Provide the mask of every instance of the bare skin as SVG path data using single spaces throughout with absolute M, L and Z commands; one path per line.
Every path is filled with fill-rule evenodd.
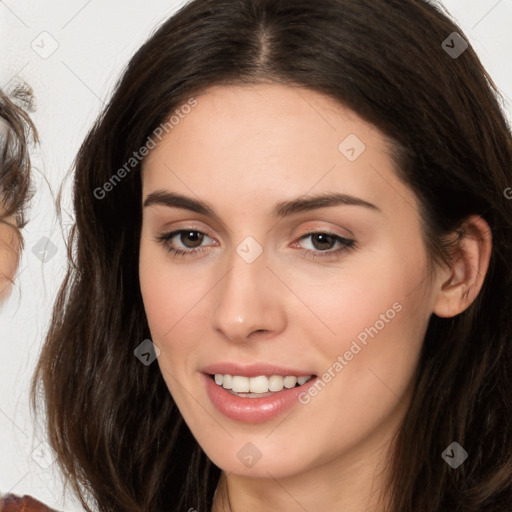
M 15 230 L 11 225 L 15 225 L 15 221 L 14 217 L 9 217 L 0 222 L 0 303 L 6 300 L 10 293 L 12 288 L 12 282 L 18 266 L 19 254 L 20 246 L 18 237 Z
M 153 341 L 161 352 L 157 361 L 166 383 L 192 433 L 213 462 L 223 470 L 212 512 L 321 510 L 325 512 L 381 512 L 385 497 L 384 481 L 386 453 L 411 399 L 411 385 L 430 315 L 455 316 L 467 308 L 479 293 L 487 269 L 492 242 L 488 225 L 479 217 L 470 218 L 478 236 L 463 240 L 466 253 L 449 266 L 429 273 L 416 196 L 397 178 L 385 136 L 358 116 L 319 93 L 277 85 L 214 87 L 198 98 L 198 105 L 151 151 L 143 164 L 143 200 L 159 189 L 207 202 L 217 217 L 156 203 L 144 208 L 140 250 L 140 284 Z M 227 360 L 239 363 L 268 362 L 323 375 L 342 355 L 346 364 L 308 404 L 297 403 L 289 412 L 263 423 L 249 424 L 225 417 L 211 403 L 205 391 L 200 370 L 205 365 Z M 270 214 L 277 203 L 333 192 L 351 195 L 376 207 L 346 204 L 301 211 L 279 219 Z M 235 249 L 250 235 L 263 251 L 249 264 Z M 247 468 L 236 455 L 250 441 L 262 456 L 256 464 Z M 372 326 L 378 331 L 356 355 L 345 357 L 357 336 Z M 342 244 L 310 233 L 325 233 L 356 241 L 355 247 L 333 254 Z M 339 149 L 340 144 L 353 133 L 366 147 L 352 152 L 356 139 Z M 182 229 L 187 230 L 163 244 L 157 236 Z M 169 246 L 190 252 L 178 257 L 168 251 Z M 186 236 L 191 231 L 199 232 L 199 239 Z

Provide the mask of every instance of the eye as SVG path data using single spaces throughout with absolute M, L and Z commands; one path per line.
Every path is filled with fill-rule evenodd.
M 203 251 L 202 242 L 207 238 L 211 238 L 205 233 L 194 229 L 189 228 L 162 234 L 157 237 L 157 241 L 162 244 L 166 248 L 168 252 L 174 254 L 174 257 L 185 257 L 192 256 Z M 311 238 L 313 249 L 302 249 L 303 253 L 312 258 L 325 257 L 338 257 L 344 252 L 355 248 L 356 244 L 355 240 L 349 239 L 335 234 L 324 232 L 312 232 L 299 237 L 299 241 Z M 333 246 L 338 248 L 328 250 Z M 175 246 L 180 242 L 182 246 Z
M 192 229 L 181 229 L 169 233 L 165 233 L 157 237 L 157 241 L 162 244 L 166 248 L 168 252 L 174 254 L 175 256 L 188 256 L 202 251 L 201 244 L 205 238 L 210 238 L 204 233 L 200 231 Z M 176 242 L 181 242 L 184 246 L 184 248 L 176 247 Z M 172 239 L 176 239 L 174 243 Z
M 341 253 L 355 248 L 356 244 L 355 240 L 349 239 L 332 233 L 322 232 L 311 232 L 300 237 L 299 241 L 310 238 L 313 249 L 303 249 L 303 251 L 306 255 L 314 258 L 321 257 L 336 257 L 341 256 Z M 332 246 L 336 247 L 336 244 L 339 248 L 328 250 Z

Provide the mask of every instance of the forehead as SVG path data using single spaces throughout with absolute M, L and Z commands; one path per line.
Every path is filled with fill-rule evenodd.
M 220 191 L 231 194 L 232 201 L 242 197 L 247 204 L 262 199 L 294 197 L 311 192 L 338 191 L 360 196 L 373 203 L 382 202 L 387 193 L 390 206 L 397 200 L 396 188 L 405 186 L 397 182 L 391 187 L 385 183 L 397 181 L 393 163 L 389 155 L 390 145 L 385 136 L 375 127 L 344 106 L 329 97 L 308 89 L 272 84 L 260 84 L 248 86 L 214 86 L 196 98 L 198 105 L 188 110 L 143 161 L 143 186 L 145 194 L 156 189 L 169 188 L 209 198 Z
M 243 143 L 244 151 L 252 147 L 255 154 L 265 158 L 278 149 L 283 152 L 292 148 L 294 154 L 300 154 L 302 148 L 296 144 L 300 142 L 306 143 L 306 152 L 313 145 L 318 148 L 318 153 L 327 150 L 337 155 L 339 142 L 347 135 L 354 133 L 370 144 L 379 146 L 383 150 L 387 149 L 383 136 L 375 131 L 375 127 L 363 120 L 353 112 L 329 97 L 308 89 L 274 84 L 258 84 L 239 86 L 215 86 L 208 89 L 201 95 L 196 97 L 197 105 L 186 114 L 174 119 L 178 121 L 164 137 L 160 146 L 176 146 L 186 144 L 195 144 L 198 148 L 223 150 L 225 156 L 229 152 L 235 155 L 238 147 L 235 143 Z M 149 164 L 155 153 L 159 153 L 158 148 L 148 157 L 145 165 Z M 259 145 L 264 141 L 265 145 Z

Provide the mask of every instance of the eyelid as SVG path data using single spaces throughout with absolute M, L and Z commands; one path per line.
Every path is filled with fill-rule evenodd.
M 342 233 L 336 231 L 331 228 L 325 228 L 321 226 L 313 226 L 309 225 L 308 227 L 300 229 L 297 235 L 294 236 L 294 238 L 301 238 L 305 235 L 308 235 L 318 233 L 322 233 L 347 239 L 354 239 L 355 237 L 351 231 L 344 227 L 346 234 Z
M 355 238 L 355 236 L 348 227 L 338 228 L 344 230 L 341 232 L 333 231 L 333 228 L 327 228 L 324 226 L 313 225 L 310 221 L 306 227 L 301 227 L 295 237 L 300 237 L 305 234 L 318 233 L 323 233 L 335 235 L 344 238 Z M 200 222 L 198 224 L 196 220 L 185 221 L 187 220 L 179 222 L 179 224 L 185 223 L 181 228 L 180 224 L 176 228 L 173 224 L 170 228 L 168 223 L 159 230 L 160 233 L 170 233 L 175 231 L 190 230 L 194 230 L 213 238 L 210 234 L 210 228 Z M 292 237 L 293 231 L 289 233 Z

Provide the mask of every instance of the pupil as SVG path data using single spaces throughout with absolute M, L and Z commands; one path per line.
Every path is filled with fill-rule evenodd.
M 330 245 L 329 241 L 325 242 L 325 239 L 331 239 L 331 244 L 333 237 L 330 235 L 322 234 L 318 234 L 312 239 L 324 239 L 324 246 L 326 242 L 328 246 L 330 246 Z M 323 247 L 317 247 L 315 248 L 322 249 L 328 249 L 329 247 L 325 247 L 325 246 Z M 322 245 L 322 242 L 320 242 L 320 245 Z M 313 245 L 318 245 L 316 244 L 315 244 Z
M 200 245 L 202 241 L 202 235 L 195 231 L 189 231 L 191 232 L 184 233 L 182 234 L 188 238 L 194 239 L 197 239 L 193 241 L 197 242 L 199 242 L 195 245 L 191 244 L 195 247 L 197 245 Z

